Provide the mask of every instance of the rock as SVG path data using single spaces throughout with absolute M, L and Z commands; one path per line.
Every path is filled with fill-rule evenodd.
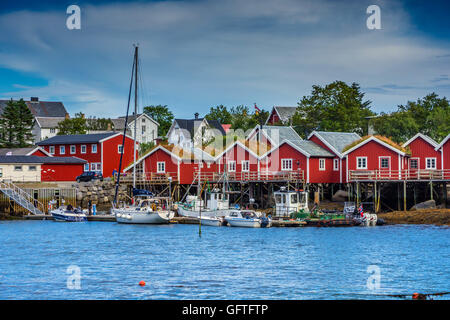
M 77 192 L 76 195 L 76 200 L 78 200 L 78 201 L 83 199 L 83 193 L 81 192 Z
M 348 196 L 348 192 L 343 190 L 338 190 L 332 197 L 332 201 L 338 202 L 342 202 L 347 200 Z
M 430 200 L 420 203 L 417 204 L 410 209 L 411 210 L 417 210 L 432 209 L 436 208 L 436 205 L 435 200 Z

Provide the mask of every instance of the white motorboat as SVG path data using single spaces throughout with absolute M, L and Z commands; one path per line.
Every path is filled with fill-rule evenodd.
M 66 206 L 60 206 L 59 208 L 51 210 L 50 212 L 54 220 L 54 221 L 61 222 L 83 222 L 87 221 L 87 217 L 85 212 L 82 210 L 77 208 L 73 208 L 71 207 L 73 206 L 70 205 Z
M 289 217 L 293 213 L 300 212 L 309 213 L 310 211 L 308 205 L 308 193 L 302 190 L 290 191 L 285 189 L 287 188 L 282 186 L 278 192 L 274 192 L 275 204 L 276 205 L 275 212 L 275 217 Z
M 230 210 L 229 217 L 228 215 L 225 219 L 231 227 L 238 227 L 259 228 L 263 228 L 263 227 L 267 228 L 272 226 L 272 221 L 270 217 L 258 216 L 255 211 L 247 210 Z
M 168 198 L 155 198 L 146 196 L 142 198 L 135 196 L 136 204 L 113 209 L 112 212 L 115 214 L 117 223 L 132 224 L 160 224 L 169 223 L 174 216 L 174 212 L 170 210 Z
M 207 204 L 205 208 L 204 201 L 197 196 L 186 196 L 186 202 L 182 203 L 178 203 L 178 213 L 180 216 L 200 218 L 198 217 L 223 217 L 228 215 L 229 211 L 229 200 L 228 195 L 224 193 L 219 191 L 218 189 L 214 189 L 213 191 L 206 194 L 207 200 Z
M 202 216 L 200 220 L 201 220 L 201 225 L 212 226 L 223 226 L 227 224 L 226 220 L 222 217 L 204 217 Z

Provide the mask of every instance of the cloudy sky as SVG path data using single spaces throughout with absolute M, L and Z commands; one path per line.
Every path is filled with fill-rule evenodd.
M 98 117 L 112 117 L 125 114 L 134 43 L 139 43 L 141 58 L 142 91 L 140 105 L 167 104 L 178 117 L 193 117 L 194 111 L 205 115 L 211 106 L 222 104 L 229 106 L 257 104 L 267 110 L 276 105 L 295 105 L 302 96 L 309 94 L 313 84 L 323 85 L 336 80 L 359 83 L 376 112 L 395 110 L 396 106 L 421 97 L 432 91 L 450 98 L 450 22 L 447 16 L 450 9 L 449 1 L 394 1 L 364 0 L 346 1 L 324 0 L 223 0 L 169 1 L 16 1 L 1 0 L 0 8 L 0 98 L 26 98 L 37 96 L 42 100 L 63 101 L 71 115 L 79 111 Z M 381 9 L 381 30 L 368 30 L 366 7 L 376 3 Z M 81 30 L 67 30 L 67 6 L 77 4 L 81 9 Z

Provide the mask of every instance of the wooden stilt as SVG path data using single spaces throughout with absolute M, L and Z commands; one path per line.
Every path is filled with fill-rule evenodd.
M 433 183 L 434 182 L 430 181 L 430 199 L 433 200 Z
M 407 189 L 406 180 L 404 181 L 403 190 L 403 197 L 404 203 L 403 210 L 406 211 L 407 209 Z

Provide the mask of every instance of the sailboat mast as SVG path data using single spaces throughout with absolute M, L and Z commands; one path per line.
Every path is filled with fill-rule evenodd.
M 135 97 L 134 124 L 134 140 L 133 157 L 134 161 L 133 170 L 133 189 L 137 188 L 136 187 L 136 156 L 137 146 L 136 142 L 137 134 L 137 121 L 138 99 L 138 47 L 136 44 L 135 51 Z

